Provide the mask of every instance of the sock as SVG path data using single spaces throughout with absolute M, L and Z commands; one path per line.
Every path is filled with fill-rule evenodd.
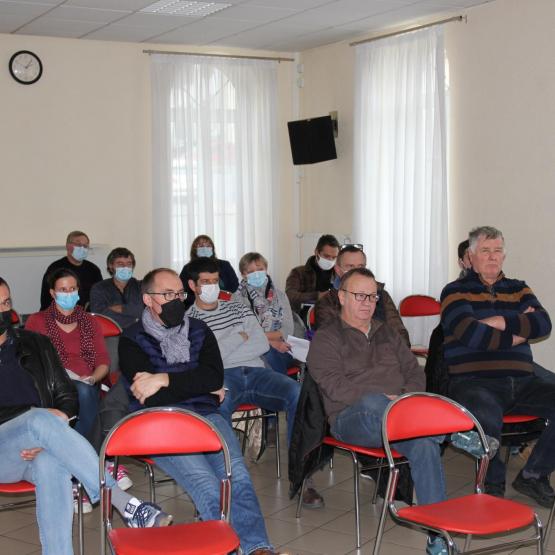
M 122 490 L 118 486 L 114 486 L 111 491 L 111 496 L 112 504 L 118 511 L 122 516 L 127 517 L 134 515 L 135 509 L 143 502 Z

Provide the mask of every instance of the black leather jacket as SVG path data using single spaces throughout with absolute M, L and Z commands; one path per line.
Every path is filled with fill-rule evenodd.
M 77 391 L 74 385 L 65 370 L 52 343 L 46 336 L 25 330 L 17 329 L 11 329 L 8 333 L 12 334 L 16 342 L 16 355 L 21 366 L 31 374 L 43 408 L 55 408 L 60 410 L 70 417 L 77 415 L 79 409 Z M 9 407 L 0 407 L 0 423 L 15 417 Z

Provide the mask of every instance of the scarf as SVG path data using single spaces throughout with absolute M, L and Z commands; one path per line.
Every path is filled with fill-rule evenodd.
M 266 285 L 260 288 L 256 288 L 248 284 L 246 278 L 243 278 L 238 288 L 237 293 L 248 300 L 253 311 L 264 331 L 265 332 L 277 331 L 281 329 L 283 316 L 283 309 L 279 303 L 279 298 L 269 274 L 268 281 Z
M 143 310 L 142 319 L 142 323 L 146 332 L 153 337 L 159 342 L 162 353 L 168 364 L 184 363 L 190 361 L 190 343 L 188 338 L 189 328 L 189 317 L 185 316 L 181 325 L 171 328 L 167 328 L 154 319 L 148 307 Z
M 80 305 L 76 305 L 72 313 L 68 315 L 61 313 L 58 309 L 54 300 L 45 311 L 47 335 L 51 340 L 64 366 L 67 367 L 69 362 L 69 357 L 60 331 L 62 331 L 56 322 L 63 324 L 70 324 L 77 323 L 77 327 L 80 337 L 80 354 L 83 359 L 91 371 L 94 372 L 96 357 L 96 351 L 94 345 L 94 329 L 92 319 Z

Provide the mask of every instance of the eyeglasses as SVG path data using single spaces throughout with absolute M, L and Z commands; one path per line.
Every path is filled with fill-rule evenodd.
M 352 292 L 345 289 L 341 289 L 346 292 L 354 295 L 356 301 L 361 303 L 367 300 L 372 303 L 375 303 L 379 301 L 380 297 L 380 295 L 375 293 L 368 294 L 357 292 Z
M 11 298 L 8 298 L 3 301 L 0 301 L 0 307 L 3 307 L 7 309 L 11 309 L 12 307 L 12 302 Z
M 340 252 L 345 249 L 350 247 L 358 249 L 361 251 L 363 251 L 363 244 L 357 243 L 345 243 L 340 246 Z
M 147 292 L 147 294 L 152 295 L 159 295 L 163 296 L 166 301 L 171 301 L 177 298 L 183 301 L 187 296 L 186 290 L 181 290 L 179 291 L 154 292 Z

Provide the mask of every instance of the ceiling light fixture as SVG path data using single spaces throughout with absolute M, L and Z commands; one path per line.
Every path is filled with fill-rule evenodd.
M 231 4 L 212 2 L 206 2 L 179 0 L 160 0 L 152 4 L 141 9 L 140 12 L 153 14 L 177 16 L 196 17 L 200 18 L 215 13 L 231 6 Z

